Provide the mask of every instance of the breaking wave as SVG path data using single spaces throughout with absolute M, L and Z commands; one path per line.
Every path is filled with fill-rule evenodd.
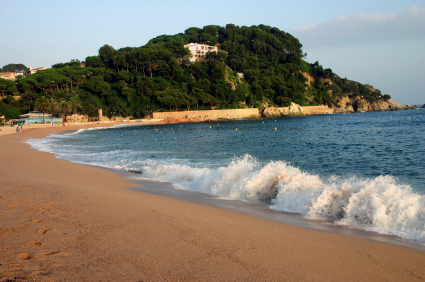
M 293 213 L 299 213 L 310 219 L 326 219 L 340 225 L 344 225 L 384 234 L 399 236 L 405 239 L 415 240 L 425 244 L 425 196 L 413 192 L 410 186 L 398 183 L 393 176 L 380 176 L 373 179 L 363 179 L 356 177 L 345 178 L 333 177 L 325 180 L 319 177 L 302 171 L 298 168 L 281 161 L 272 161 L 263 166 L 250 156 L 246 155 L 242 158 L 236 159 L 228 166 L 215 169 L 201 168 L 194 168 L 184 165 L 168 164 L 148 165 L 143 167 L 143 176 L 176 184 L 180 188 L 210 194 L 221 198 L 242 201 L 255 204 L 267 203 L 271 209 Z

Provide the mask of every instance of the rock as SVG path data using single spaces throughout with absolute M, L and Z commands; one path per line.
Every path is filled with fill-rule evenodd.
M 29 253 L 21 253 L 17 255 L 20 259 L 25 260 L 29 259 L 33 256 Z
M 389 103 L 381 99 L 375 102 L 370 103 L 370 105 L 373 111 L 378 111 L 389 110 Z
M 279 117 L 283 116 L 282 112 L 278 109 L 273 107 L 266 107 L 263 112 L 262 115 L 262 116 L 267 118 L 270 117 Z
M 301 106 L 295 103 L 291 102 L 291 106 L 290 104 L 288 111 L 288 116 L 303 116 L 306 114 L 304 114 L 302 109 Z
M 417 106 L 413 105 L 414 106 L 410 105 L 406 105 L 405 104 L 404 109 L 417 109 Z
M 351 98 L 351 99 L 347 96 L 341 98 L 341 99 L 338 103 L 339 107 L 334 107 L 334 113 L 362 112 L 371 111 L 399 110 L 405 109 L 405 107 L 395 102 L 390 99 L 386 101 L 382 99 L 372 102 L 358 96 Z
M 351 113 L 355 112 L 353 108 L 351 100 L 349 97 L 345 96 L 346 97 L 342 97 L 340 101 L 338 103 L 339 107 L 333 107 L 334 113 Z
M 403 109 L 403 106 L 399 104 L 398 103 L 393 101 L 390 99 L 387 101 L 389 105 L 389 109 L 392 110 L 399 110 Z

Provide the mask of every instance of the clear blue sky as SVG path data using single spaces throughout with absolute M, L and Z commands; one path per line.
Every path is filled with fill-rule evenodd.
M 425 103 L 425 24 L 425 0 L 399 1 L 362 1 L 325 0 L 319 1 L 250 1 L 132 1 L 128 0 L 112 1 L 84 0 L 60 1 L 40 0 L 36 1 L 22 0 L 20 1 L 2 1 L 0 13 L 0 37 L 1 43 L 0 66 L 12 63 L 21 63 L 34 68 L 77 59 L 84 60 L 87 56 L 96 55 L 99 48 L 105 44 L 118 48 L 129 46 L 142 46 L 152 38 L 162 34 L 176 34 L 190 27 L 201 27 L 212 24 L 223 26 L 229 23 L 241 26 L 248 26 L 262 24 L 278 28 L 290 33 L 299 39 L 303 45 L 303 50 L 308 53 L 307 61 L 311 63 L 317 61 L 326 68 L 331 68 L 337 75 L 363 83 L 369 83 L 402 104 L 421 104 Z

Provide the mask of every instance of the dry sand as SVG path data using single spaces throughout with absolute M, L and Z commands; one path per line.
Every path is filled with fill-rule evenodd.
M 28 130 L 21 134 L 0 135 L 0 281 L 211 281 L 416 281 L 425 279 L 425 252 L 411 248 L 388 245 L 367 240 L 282 224 L 228 211 L 134 191 L 125 188 L 133 185 L 117 173 L 60 160 L 52 154 L 34 151 L 22 139 L 42 138 L 51 133 L 72 129 L 71 126 Z

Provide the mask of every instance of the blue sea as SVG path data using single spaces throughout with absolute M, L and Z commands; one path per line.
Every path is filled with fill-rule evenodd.
M 60 158 L 73 162 L 135 172 L 134 178 L 171 182 L 175 188 L 203 193 L 222 199 L 231 200 L 262 206 L 277 211 L 298 214 L 308 219 L 319 220 L 353 228 L 391 235 L 425 245 L 425 110 L 367 112 L 359 114 L 335 114 L 300 117 L 289 117 L 255 120 L 222 121 L 212 123 L 153 125 L 141 123 L 83 130 L 61 135 L 53 135 L 41 140 L 27 140 L 36 149 L 56 154 Z

